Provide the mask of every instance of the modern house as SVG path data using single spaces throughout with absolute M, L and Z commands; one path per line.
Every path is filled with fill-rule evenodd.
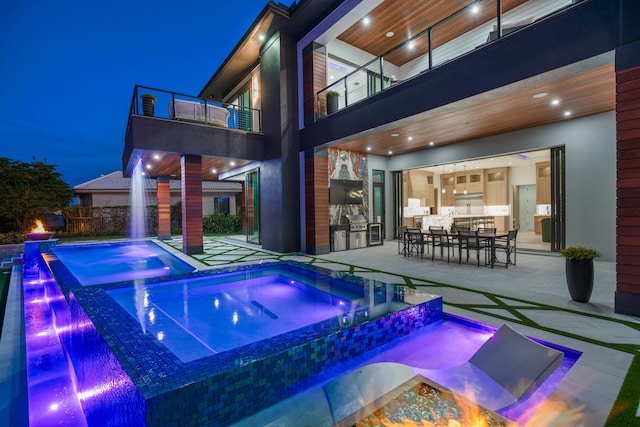
M 347 247 L 362 246 L 362 229 L 348 228 L 360 218 L 371 224 L 380 224 L 385 237 L 394 238 L 397 227 L 413 220 L 424 226 L 433 216 L 488 219 L 499 228 L 525 228 L 547 219 L 550 251 L 576 245 L 595 247 L 617 266 L 616 312 L 640 316 L 640 158 L 640 42 L 640 3 L 636 0 L 467 0 L 442 2 L 386 0 L 302 0 L 289 6 L 269 1 L 231 53 L 196 97 L 160 89 L 136 87 L 126 132 L 122 166 L 127 177 L 141 161 L 148 175 L 157 179 L 158 204 L 168 203 L 169 179 L 181 179 L 184 253 L 202 252 L 202 202 L 202 180 L 244 180 L 245 188 L 244 212 L 249 241 L 278 252 L 328 253 L 346 233 Z M 155 112 L 143 108 L 142 93 L 155 95 Z M 470 196 L 466 202 L 457 193 Z

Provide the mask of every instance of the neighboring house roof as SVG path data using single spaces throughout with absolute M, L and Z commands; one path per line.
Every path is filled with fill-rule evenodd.
M 73 190 L 78 193 L 120 192 L 129 192 L 131 188 L 131 178 L 125 178 L 122 171 L 116 171 L 111 173 L 74 186 Z M 202 181 L 203 192 L 216 192 L 225 193 L 242 191 L 242 184 L 237 182 L 223 181 Z M 170 180 L 170 191 L 181 191 L 181 180 Z M 157 188 L 157 183 L 155 179 L 149 179 L 147 183 L 147 189 L 154 192 Z

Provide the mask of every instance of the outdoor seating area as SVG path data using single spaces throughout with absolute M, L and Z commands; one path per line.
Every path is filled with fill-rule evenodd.
M 510 265 L 516 266 L 517 247 L 516 242 L 518 230 L 510 230 L 506 232 L 497 232 L 496 228 L 490 227 L 479 227 L 473 230 L 469 227 L 464 226 L 449 230 L 441 226 L 431 226 L 427 230 L 402 226 L 397 228 L 398 253 L 408 257 L 414 256 L 424 258 L 425 253 L 430 254 L 433 262 L 437 258 L 442 261 L 446 259 L 447 263 L 457 259 L 458 264 L 467 264 L 474 263 L 479 267 L 483 265 L 493 268 L 497 265 L 504 265 L 506 269 Z

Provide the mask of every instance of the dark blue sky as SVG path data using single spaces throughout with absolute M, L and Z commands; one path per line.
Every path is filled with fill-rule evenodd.
M 122 168 L 121 159 L 128 113 L 135 83 L 182 93 L 197 95 L 269 0 L 241 0 L 233 1 L 203 0 L 112 0 L 101 2 L 70 0 L 61 2 L 35 0 L 3 2 L 0 22 L 0 156 L 28 162 L 34 158 L 55 165 L 67 183 L 72 186 Z

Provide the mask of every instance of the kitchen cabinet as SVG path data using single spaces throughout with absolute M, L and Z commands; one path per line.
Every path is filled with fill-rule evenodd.
M 536 204 L 539 205 L 551 204 L 551 179 L 550 162 L 548 161 L 546 162 L 538 162 L 535 164 L 536 168 Z
M 509 167 L 500 167 L 498 168 L 490 168 L 484 170 L 484 204 L 490 206 L 501 206 L 508 205 L 509 201 L 508 192 L 508 179 Z
M 455 205 L 455 195 L 453 191 L 456 186 L 455 181 L 454 174 L 450 173 L 451 174 L 442 174 L 440 178 L 442 187 L 445 191 L 443 194 L 441 191 L 441 207 L 445 208 L 450 207 Z
M 411 170 L 403 172 L 403 206 L 408 206 L 408 198 L 420 199 L 420 206 L 429 207 L 433 207 L 435 203 L 433 197 L 434 191 L 434 181 L 433 179 L 434 173 L 432 172 L 420 170 Z
M 470 193 L 481 193 L 484 191 L 483 184 L 483 170 L 475 170 L 474 172 L 470 172 L 467 177 L 467 191 Z

